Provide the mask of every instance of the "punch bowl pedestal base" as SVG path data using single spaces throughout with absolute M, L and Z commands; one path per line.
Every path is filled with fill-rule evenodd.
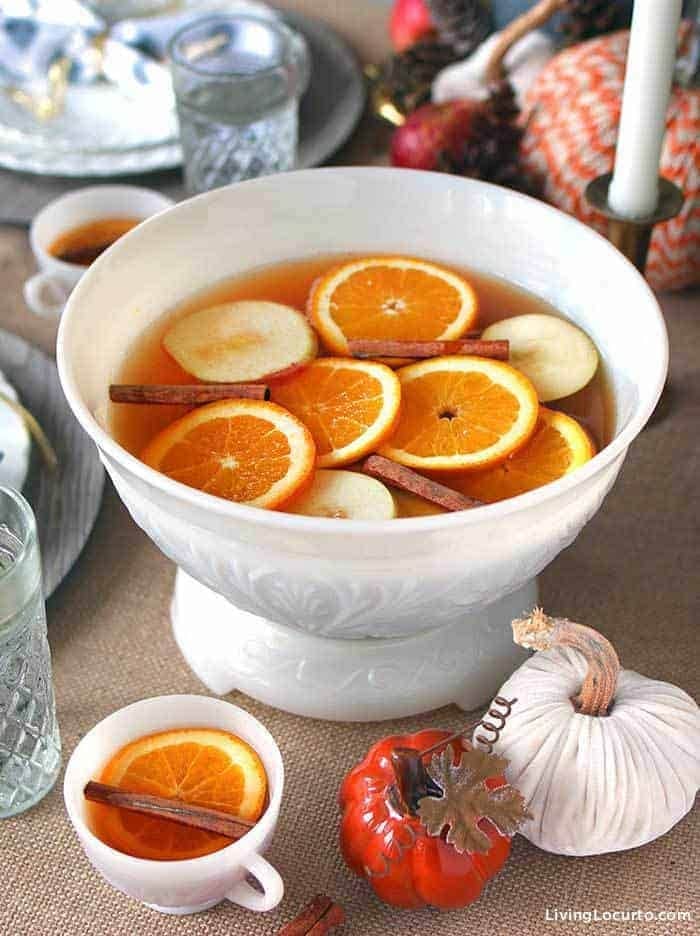
M 425 712 L 453 702 L 469 712 L 489 701 L 509 674 L 525 659 L 525 653 L 513 643 L 510 621 L 537 604 L 536 579 L 529 582 L 506 597 L 451 624 L 406 637 L 344 639 L 324 637 L 270 621 L 241 610 L 179 569 L 171 611 L 175 638 L 189 666 L 211 692 L 222 695 L 237 689 L 264 703 L 298 715 L 340 721 L 366 721 L 396 718 Z

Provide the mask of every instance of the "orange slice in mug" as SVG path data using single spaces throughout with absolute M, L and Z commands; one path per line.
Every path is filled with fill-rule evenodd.
M 102 770 L 99 781 L 128 791 L 175 799 L 225 812 L 253 822 L 259 819 L 264 809 L 267 796 L 267 780 L 264 768 L 257 753 L 243 740 L 225 731 L 203 728 L 185 728 L 144 736 L 120 749 Z M 106 844 L 129 855 L 159 860 L 174 860 L 198 857 L 215 851 L 231 843 L 229 838 L 168 820 L 94 803 L 90 807 L 93 832 Z
M 501 464 L 488 469 L 457 476 L 450 476 L 444 483 L 466 495 L 487 503 L 495 502 L 519 495 L 561 478 L 590 460 L 595 454 L 595 447 L 588 433 L 575 419 L 563 413 L 540 407 L 537 426 L 531 439 L 518 451 L 507 458 Z
M 538 414 L 537 394 L 532 384 L 526 377 L 504 362 L 468 356 L 447 356 L 425 360 L 400 369 L 397 374 L 401 383 L 402 399 L 401 415 L 395 432 L 380 450 L 381 454 L 402 464 L 420 470 L 455 471 L 482 468 L 498 463 L 526 443 L 534 431 Z
M 315 441 L 318 467 L 335 467 L 350 464 L 376 449 L 393 431 L 398 417 L 401 397 L 401 387 L 395 372 L 383 364 L 345 358 L 322 358 L 316 360 L 293 377 L 272 388 L 272 398 L 292 413 L 307 426 Z
M 458 338 L 474 325 L 477 315 L 477 296 L 471 285 L 461 276 L 436 264 L 422 260 L 400 257 L 371 257 L 348 262 L 323 275 L 314 285 L 309 300 L 309 316 L 326 347 L 338 355 L 349 355 L 348 339 L 383 339 L 426 340 Z
M 287 502 L 312 478 L 316 452 L 313 439 L 307 428 L 291 414 L 273 403 L 241 399 L 217 402 L 197 408 L 163 429 L 148 445 L 141 456 L 145 463 L 181 483 L 220 497 L 257 507 L 276 508 Z

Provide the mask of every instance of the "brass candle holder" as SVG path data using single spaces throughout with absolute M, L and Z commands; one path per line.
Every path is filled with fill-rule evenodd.
M 675 217 L 681 210 L 684 199 L 683 192 L 674 184 L 664 177 L 659 178 L 659 198 L 657 207 L 654 213 L 645 217 L 630 219 L 622 216 L 611 208 L 608 197 L 612 173 L 606 173 L 591 181 L 585 189 L 585 198 L 594 209 L 605 216 L 609 221 L 608 238 L 635 266 L 640 272 L 644 273 L 651 238 L 654 226 Z
M 659 177 L 659 198 L 656 210 L 651 215 L 631 220 L 622 216 L 610 207 L 608 196 L 612 173 L 606 173 L 591 181 L 585 191 L 585 198 L 591 206 L 606 217 L 609 221 L 608 238 L 635 266 L 644 275 L 650 242 L 654 226 L 675 217 L 681 210 L 684 199 L 683 192 L 674 184 L 664 177 Z M 672 393 L 668 378 L 662 394 L 649 423 L 658 423 L 668 415 L 672 407 Z

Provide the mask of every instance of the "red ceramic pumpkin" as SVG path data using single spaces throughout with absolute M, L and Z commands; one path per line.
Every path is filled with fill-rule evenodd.
M 485 883 L 501 869 L 510 854 L 510 838 L 503 835 L 486 819 L 479 820 L 479 828 L 488 835 L 492 845 L 486 853 L 459 852 L 442 837 L 429 835 L 411 808 L 412 792 L 397 774 L 391 755 L 398 750 L 409 748 L 420 752 L 450 736 L 446 731 L 427 730 L 411 735 L 387 737 L 372 747 L 365 758 L 345 778 L 340 793 L 342 816 L 340 839 L 343 856 L 351 869 L 368 881 L 380 899 L 395 906 L 413 908 L 429 905 L 442 909 L 452 909 L 466 906 L 478 898 Z M 468 745 L 466 741 L 452 742 L 456 763 Z M 501 775 L 486 780 L 487 787 L 494 789 L 507 783 Z
M 604 233 L 608 222 L 589 206 L 584 197 L 584 191 L 589 180 L 612 170 L 620 115 L 629 32 L 622 31 L 579 44 L 558 54 L 544 68 L 529 91 L 526 102 L 528 118 L 522 146 L 523 161 L 527 169 L 541 180 L 546 200 Z M 648 281 L 656 290 L 677 289 L 700 283 L 700 87 L 675 87 L 672 92 L 667 118 L 667 132 L 659 171 L 683 190 L 685 198 L 682 212 L 675 218 L 654 228 L 646 270 Z M 682 32 L 685 42 L 689 39 L 687 23 Z

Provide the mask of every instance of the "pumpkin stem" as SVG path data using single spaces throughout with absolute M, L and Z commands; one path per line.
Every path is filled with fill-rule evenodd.
M 581 714 L 596 716 L 607 715 L 614 698 L 620 666 L 617 654 L 611 643 L 596 630 L 563 618 L 554 618 L 545 614 L 541 608 L 535 608 L 529 617 L 513 621 L 512 625 L 515 642 L 528 649 L 542 650 L 566 646 L 576 649 L 584 656 L 588 665 L 588 670 L 580 690 L 571 701 Z
M 391 800 L 398 813 L 416 815 L 419 801 L 426 796 L 441 796 L 441 791 L 429 774 L 423 760 L 423 753 L 413 748 L 395 748 L 391 755 L 391 761 L 396 781 L 390 791 Z
M 504 77 L 503 60 L 509 49 L 521 38 L 545 23 L 559 10 L 565 7 L 569 0 L 540 0 L 534 6 L 508 24 L 500 33 L 499 38 L 492 50 L 486 69 L 486 78 L 488 83 L 500 80 Z

